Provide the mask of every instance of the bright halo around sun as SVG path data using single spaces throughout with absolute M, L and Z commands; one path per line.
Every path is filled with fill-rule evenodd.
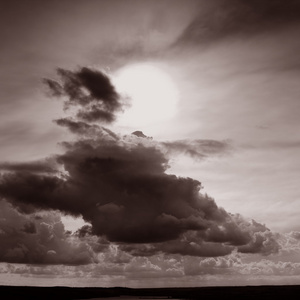
M 139 126 L 157 124 L 172 118 L 176 114 L 177 108 L 177 104 L 179 97 L 179 93 L 177 88 L 169 74 L 162 69 L 154 65 L 148 64 L 134 64 L 121 69 L 115 74 L 114 81 L 116 87 L 119 92 L 127 97 L 129 106 L 119 118 L 119 124 L 126 126 Z

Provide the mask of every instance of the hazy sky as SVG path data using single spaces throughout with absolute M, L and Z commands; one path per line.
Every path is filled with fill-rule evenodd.
M 296 0 L 182 0 L 38 1 L 0 1 L 1 67 L 0 112 L 0 284 L 96 286 L 127 286 L 136 287 L 271 284 L 300 284 L 300 186 L 300 118 L 300 59 L 300 1 Z

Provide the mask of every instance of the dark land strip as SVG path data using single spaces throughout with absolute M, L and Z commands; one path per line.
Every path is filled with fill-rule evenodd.
M 212 287 L 190 288 L 149 288 L 137 289 L 117 287 L 113 288 L 75 287 L 41 287 L 19 286 L 0 286 L 0 299 L 6 300 L 11 299 L 45 300 L 52 299 L 59 300 L 82 299 L 103 298 L 118 297 L 130 299 L 129 297 L 145 299 L 160 299 L 164 298 L 175 299 L 198 299 L 209 300 L 213 299 L 224 300 L 230 299 L 249 300 L 261 300 L 276 299 L 280 298 L 285 300 L 296 299 L 300 299 L 300 286 L 294 286 L 289 285 L 285 286 L 249 286 L 227 287 Z

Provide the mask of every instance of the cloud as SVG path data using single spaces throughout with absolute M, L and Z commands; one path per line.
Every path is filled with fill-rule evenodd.
M 55 159 L 49 158 L 48 159 L 36 161 L 27 162 L 11 163 L 6 162 L 4 163 L 0 163 L 0 170 L 4 171 L 15 172 L 24 172 L 45 173 L 57 173 L 57 169 L 58 165 L 56 164 Z
M 119 140 L 120 138 L 118 135 L 109 129 L 102 126 L 100 126 L 96 124 L 91 124 L 84 122 L 76 120 L 70 117 L 65 117 L 67 118 L 62 118 L 54 120 L 54 122 L 60 126 L 66 127 L 70 132 L 75 134 L 79 136 L 89 137 L 93 137 L 97 136 L 98 138 L 101 136 L 114 140 Z
M 98 125 L 94 124 L 92 124 L 92 125 L 85 122 L 79 121 L 74 120 L 70 118 L 61 118 L 53 121 L 60 126 L 66 127 L 66 128 L 70 130 L 70 132 L 81 135 L 87 135 L 92 132 L 93 133 L 95 134 L 100 128 Z
M 296 231 L 292 231 L 289 235 L 293 238 L 297 240 L 300 240 L 300 232 Z
M 1 210 L 0 213 L 0 241 L 1 245 L 0 254 L 0 262 L 20 263 L 41 264 L 60 264 L 75 265 L 91 263 L 96 261 L 96 255 L 90 248 L 88 244 L 73 236 L 66 235 L 63 224 L 58 213 L 52 211 L 39 213 L 41 215 L 31 214 L 23 214 L 19 212 L 10 204 L 3 200 L 0 203 Z
M 273 253 L 277 253 L 280 247 L 277 240 L 276 241 L 276 236 L 271 232 L 267 230 L 263 232 L 254 232 L 253 235 L 251 242 L 249 244 L 241 246 L 238 248 L 240 252 L 247 253 L 260 253 L 268 255 L 269 254 Z
M 63 178 L 55 176 L 42 175 L 34 172 L 18 172 L 3 174 L 1 178 L 0 193 L 25 214 L 44 209 L 55 209 L 74 215 L 82 215 L 85 220 L 91 223 L 93 234 L 106 237 L 110 242 L 124 243 L 133 246 L 123 246 L 133 255 L 147 255 L 160 252 L 196 256 L 217 256 L 229 254 L 235 247 L 239 247 L 240 251 L 257 253 L 262 252 L 267 253 L 279 250 L 275 241 L 269 243 L 273 233 L 265 233 L 268 229 L 264 226 L 256 222 L 251 225 L 241 217 L 232 216 L 223 209 L 218 207 L 213 199 L 200 193 L 201 183 L 197 180 L 170 175 L 165 173 L 168 167 L 168 160 L 161 150 L 153 144 L 145 144 L 138 138 L 138 143 L 128 143 L 126 139 L 115 141 L 101 136 L 98 141 L 94 139 L 87 139 L 65 144 L 66 152 L 56 157 L 56 163 L 61 164 L 68 175 Z
M 14 206 L 20 214 L 29 216 L 38 212 L 58 210 L 63 213 L 81 217 L 92 226 L 81 228 L 73 237 L 83 241 L 94 254 L 103 251 L 112 243 L 120 244 L 120 249 L 135 257 L 140 256 L 147 257 L 161 253 L 208 257 L 226 256 L 235 249 L 244 252 L 269 254 L 278 251 L 279 247 L 273 235 L 265 226 L 254 221 L 250 222 L 240 216 L 230 214 L 216 204 L 213 198 L 201 193 L 201 183 L 191 178 L 180 177 L 165 173 L 169 167 L 168 153 L 184 153 L 198 158 L 225 153 L 230 149 L 228 142 L 208 140 L 157 142 L 137 130 L 128 136 L 121 136 L 108 129 L 92 122 L 97 121 L 112 121 L 115 117 L 115 112 L 121 109 L 120 99 L 107 76 L 100 71 L 83 68 L 75 72 L 57 69 L 62 82 L 55 84 L 50 80 L 45 81 L 57 96 L 67 96 L 65 107 L 75 106 L 78 110 L 75 116 L 55 120 L 58 124 L 66 127 L 78 136 L 74 141 L 60 143 L 66 149 L 63 154 L 56 155 L 44 165 L 40 162 L 21 164 L 3 164 L 9 171 L 0 175 L 0 195 Z M 47 248 L 47 262 L 69 261 L 65 257 L 59 259 L 62 247 L 55 247 L 49 244 Z M 35 219 L 35 232 L 44 232 L 43 236 L 51 235 L 56 226 Z M 22 234 L 34 232 L 34 227 L 27 222 L 22 228 Z M 84 245 L 78 248 L 83 253 L 82 262 L 91 259 Z M 70 237 L 63 237 L 65 252 L 71 251 L 69 244 Z M 99 110 L 109 114 L 110 118 L 94 117 L 94 112 L 97 116 Z M 23 248 L 16 247 L 11 255 L 19 256 Z M 52 172 L 42 172 L 48 168 Z
M 254 278 L 261 275 L 274 275 L 279 277 L 282 276 L 290 276 L 299 275 L 300 271 L 300 265 L 297 258 L 296 261 L 284 261 L 284 257 L 279 253 L 270 257 L 270 259 L 262 259 L 257 256 L 251 260 L 251 256 L 240 253 L 234 250 L 231 254 L 225 256 L 219 257 L 197 258 L 199 257 L 184 257 L 183 261 L 184 271 L 185 275 L 189 275 L 193 276 L 198 275 L 205 275 L 209 274 L 214 275 L 224 275 L 228 276 L 233 275 L 237 275 L 241 276 L 246 275 L 250 275 Z M 297 255 L 299 255 L 299 251 L 298 249 Z
M 30 221 L 29 222 L 24 224 L 24 228 L 23 230 L 25 233 L 34 234 L 37 232 L 36 226 L 34 222 Z
M 249 36 L 250 34 L 259 33 L 272 30 L 276 28 L 300 21 L 299 15 L 300 7 L 300 1 L 296 0 L 258 1 L 254 1 L 232 0 L 228 1 L 220 0 L 215 0 L 211 1 L 201 1 L 199 4 L 199 11 L 198 15 L 185 29 L 175 43 L 175 45 L 193 45 L 199 43 L 205 44 L 218 41 L 231 36 Z
M 44 81 L 48 86 L 53 96 L 58 97 L 66 96 L 69 99 L 64 101 L 65 109 L 72 107 L 80 107 L 76 115 L 79 120 L 86 122 L 91 122 L 100 121 L 110 123 L 115 120 L 115 112 L 120 111 L 122 107 L 119 96 L 111 82 L 109 77 L 101 71 L 84 67 L 77 71 L 71 71 L 59 68 L 57 72 L 62 82 L 60 82 L 50 79 L 44 79 Z M 64 127 L 66 124 L 66 120 L 64 121 L 58 121 L 58 125 L 61 122 Z M 68 125 L 70 126 L 70 121 Z
M 135 131 L 130 134 L 134 135 L 138 137 L 145 138 L 150 138 L 148 137 L 141 131 Z
M 260 276 L 294 276 L 299 275 L 300 266 L 298 262 L 299 250 L 299 242 L 288 234 L 280 235 L 280 243 L 285 251 L 297 247 L 295 261 L 285 261 L 282 251 L 271 255 L 269 259 L 262 259 L 258 254 L 254 255 L 239 252 L 237 248 L 233 249 L 227 248 L 227 252 L 219 252 L 223 245 L 219 243 L 199 243 L 199 239 L 195 236 L 190 238 L 186 235 L 181 241 L 171 241 L 163 243 L 139 244 L 111 243 L 104 238 L 93 235 L 91 226 L 85 225 L 72 235 L 65 233 L 58 212 L 41 212 L 31 215 L 22 215 L 6 202 L 1 201 L 1 237 L 8 239 L 8 243 L 4 243 L 0 253 L 1 261 L 8 261 L 8 264 L 0 264 L 0 273 L 18 274 L 25 276 L 42 276 L 50 278 L 55 275 L 64 278 L 103 278 L 103 276 L 116 276 L 120 279 L 125 280 L 140 278 L 185 278 L 189 276 L 203 280 L 209 275 L 218 276 L 225 276 L 235 279 L 239 276 L 251 276 L 252 280 Z M 36 231 L 24 233 L 24 227 L 30 222 L 35 224 Z M 258 223 L 250 222 L 246 226 L 251 226 L 257 230 L 265 226 Z M 9 229 L 14 231 L 14 235 L 4 235 Z M 3 221 L 2 215 L 8 216 L 7 220 Z M 199 250 L 198 254 L 190 251 Z M 18 266 L 10 263 L 19 262 Z M 247 278 L 240 277 L 241 282 Z M 194 246 L 198 239 L 198 247 Z M 182 247 L 177 245 L 182 241 Z M 136 251 L 140 249 L 140 254 Z M 5 255 L 3 260 L 3 251 Z
M 166 149 L 169 154 L 184 154 L 192 157 L 196 159 L 203 159 L 209 156 L 216 155 L 221 155 L 229 152 L 232 148 L 229 142 L 227 141 L 206 140 L 202 140 L 198 139 L 199 140 L 182 140 L 163 142 L 160 144 Z
M 228 275 L 238 273 L 236 269 L 242 265 L 242 261 L 240 256 L 236 251 L 231 254 L 226 256 L 220 257 L 199 258 L 191 257 L 185 257 L 183 263 L 184 271 L 185 275 L 195 276 L 196 275 L 205 275 L 210 274 L 214 275 L 219 274 L 224 274 Z

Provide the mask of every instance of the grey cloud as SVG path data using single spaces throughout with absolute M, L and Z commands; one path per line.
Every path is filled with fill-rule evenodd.
M 92 249 L 94 253 L 100 253 L 98 252 L 104 253 L 109 248 L 110 244 L 110 242 L 104 237 L 100 237 L 96 236 L 93 234 L 93 230 L 91 225 L 85 225 L 80 228 L 74 233 L 73 232 L 72 237 L 79 238 L 81 242 L 86 244 Z
M 47 92 L 49 96 L 55 97 L 59 97 L 63 96 L 65 92 L 64 91 L 63 87 L 60 84 L 60 83 L 54 80 L 50 79 L 44 79 L 44 83 L 46 83 L 49 88 L 49 90 Z
M 57 96 L 67 96 L 66 107 L 74 106 L 78 109 L 75 117 L 62 118 L 55 121 L 58 125 L 64 126 L 77 135 L 77 141 L 60 143 L 66 149 L 63 154 L 56 155 L 46 166 L 55 172 L 41 172 L 45 166 L 40 163 L 10 164 L 10 172 L 4 172 L 0 177 L 0 195 L 12 204 L 22 214 L 30 215 L 43 210 L 58 210 L 66 214 L 83 217 L 92 226 L 80 228 L 73 236 L 85 242 L 94 253 L 106 250 L 110 243 L 118 243 L 123 250 L 134 256 L 149 256 L 155 253 L 164 253 L 197 256 L 215 256 L 226 255 L 236 248 L 243 252 L 255 252 L 271 253 L 279 250 L 276 242 L 264 226 L 257 223 L 250 223 L 242 218 L 230 214 L 216 204 L 213 198 L 200 193 L 202 183 L 191 178 L 180 177 L 166 173 L 169 162 L 168 153 L 184 153 L 197 158 L 227 153 L 231 147 L 227 141 L 202 140 L 184 140 L 169 142 L 155 142 L 140 131 L 135 131 L 129 136 L 121 137 L 109 129 L 91 123 L 95 121 L 113 121 L 115 114 L 122 106 L 119 97 L 107 76 L 99 71 L 83 68 L 76 72 L 57 69 L 62 82 L 55 84 L 51 81 L 45 81 Z M 37 233 L 43 231 L 49 235 L 54 226 L 49 226 L 42 220 L 34 218 Z M 48 261 L 57 262 L 61 249 L 48 244 Z M 28 225 L 23 225 L 22 232 L 35 231 Z M 68 245 L 68 233 L 64 239 L 67 252 L 71 249 Z M 92 257 L 83 255 L 83 261 L 87 262 Z M 103 113 L 110 117 L 98 117 Z M 64 173 L 59 172 L 63 168 Z
M 241 274 L 255 274 L 256 276 L 263 275 L 289 276 L 293 276 L 294 275 L 299 276 L 300 272 L 300 263 L 296 262 L 289 262 L 281 261 L 275 262 L 271 260 L 263 259 L 257 262 L 243 263 L 239 265 L 238 265 L 235 271 Z
M 57 171 L 57 165 L 54 158 L 49 158 L 44 160 L 27 162 L 11 163 L 10 162 L 0 163 L 0 171 L 21 172 L 45 173 L 56 173 Z
M 115 120 L 115 112 L 120 111 L 122 107 L 119 96 L 107 75 L 100 71 L 91 69 L 83 66 L 79 71 L 71 71 L 59 68 L 57 72 L 62 82 L 55 81 L 51 79 L 45 79 L 44 81 L 48 86 L 52 95 L 56 97 L 67 96 L 68 100 L 64 104 L 66 109 L 72 106 L 79 107 L 76 117 L 85 122 L 91 122 L 100 121 L 110 123 Z
M 66 153 L 56 156 L 56 163 L 64 167 L 67 175 L 62 178 L 57 176 L 19 171 L 11 172 L 1 175 L 0 194 L 9 201 L 23 213 L 32 213 L 36 211 L 57 209 L 66 213 L 83 217 L 93 227 L 80 229 L 77 236 L 95 235 L 106 238 L 110 242 L 121 243 L 124 250 L 133 255 L 149 256 L 155 253 L 166 253 L 197 256 L 214 256 L 227 255 L 237 247 L 242 252 L 256 253 L 260 252 L 266 254 L 278 251 L 278 244 L 265 226 L 255 222 L 250 223 L 238 216 L 229 214 L 223 209 L 217 206 L 214 199 L 200 193 L 201 183 L 197 180 L 170 175 L 165 173 L 168 167 L 168 159 L 161 150 L 161 145 L 138 138 L 137 142 L 111 139 L 110 136 L 100 136 L 96 139 L 82 139 L 75 142 L 65 143 Z M 218 152 L 225 145 L 205 140 L 202 144 L 205 152 Z M 98 251 L 108 246 L 94 241 L 94 249 Z
M 121 250 L 126 252 L 132 255 L 133 256 L 137 256 L 141 257 L 146 256 L 144 257 L 151 256 L 152 256 L 158 253 L 159 252 L 157 248 L 154 244 L 137 244 L 131 243 L 133 244 L 120 244 L 119 247 Z
M 91 223 L 92 227 L 78 234 L 83 236 L 92 230 L 92 234 L 105 237 L 111 242 L 124 243 L 126 248 L 126 244 L 143 244 L 135 250 L 130 246 L 126 249 L 133 254 L 138 255 L 161 252 L 203 256 L 216 256 L 229 254 L 236 246 L 248 245 L 248 248 L 239 248 L 244 252 L 256 252 L 265 251 L 262 245 L 257 245 L 253 239 L 252 229 L 247 227 L 247 222 L 241 218 L 237 224 L 237 220 L 223 209 L 218 207 L 213 199 L 200 193 L 201 186 L 200 182 L 192 179 L 179 177 L 164 173 L 168 166 L 168 160 L 158 148 L 141 143 L 135 144 L 110 140 L 102 137 L 97 141 L 87 139 L 67 144 L 67 151 L 62 155 L 57 156 L 57 163 L 63 165 L 68 175 L 64 178 L 30 173 L 18 172 L 1 175 L 0 193 L 21 211 L 28 213 L 43 209 L 56 209 L 74 215 L 82 215 L 85 220 Z M 258 231 L 266 231 L 264 227 L 256 226 Z M 265 236 L 261 235 L 261 243 L 265 242 Z
M 260 32 L 274 30 L 281 26 L 285 26 L 294 22 L 300 23 L 300 0 L 278 0 L 274 1 L 262 0 L 253 0 L 249 1 L 237 0 L 213 0 L 211 1 L 201 1 L 199 4 L 199 14 L 185 29 L 181 35 L 175 43 L 175 45 L 183 45 L 200 43 L 205 44 L 221 40 L 229 37 L 238 35 L 243 36 Z
M 91 263 L 96 261 L 96 257 L 87 244 L 82 242 L 79 238 L 70 237 L 65 234 L 64 227 L 57 212 L 50 211 L 42 214 L 43 216 L 39 218 L 35 218 L 35 214 L 29 214 L 25 215 L 16 210 L 12 205 L 3 200 L 0 203 L 1 210 L 0 213 L 0 241 L 1 245 L 0 254 L 0 262 L 20 263 L 41 264 L 63 264 L 74 265 Z
M 233 248 L 229 246 L 222 243 L 218 243 L 204 242 L 199 239 L 197 243 L 188 240 L 184 241 L 172 241 L 168 243 L 164 243 L 161 248 L 166 253 L 179 254 L 184 255 L 204 257 L 210 257 L 223 256 L 228 254 L 232 252 Z
M 220 155 L 228 153 L 232 150 L 232 147 L 228 141 L 204 140 L 199 139 L 197 140 L 183 140 L 163 142 L 161 144 L 167 151 L 168 153 L 173 154 L 185 154 L 194 158 L 199 159 L 203 159 L 209 156 L 214 155 Z
M 60 158 L 71 177 L 75 181 L 84 183 L 89 190 L 91 204 L 87 202 L 87 206 L 91 205 L 97 209 L 88 209 L 88 214 L 83 216 L 90 220 L 93 226 L 93 230 L 98 234 L 106 234 L 110 240 L 128 242 L 156 242 L 162 240 L 176 238 L 182 230 L 187 230 L 195 227 L 200 228 L 196 221 L 185 222 L 184 213 L 188 216 L 189 212 L 184 210 L 193 210 L 197 200 L 184 191 L 197 189 L 200 183 L 191 179 L 178 178 L 164 173 L 167 161 L 159 150 L 155 148 L 138 145 L 130 149 L 114 144 L 105 145 L 102 140 L 102 145 L 98 145 L 93 149 L 84 149 L 88 144 L 78 144 L 78 149 L 71 151 Z M 180 203 L 183 197 L 189 197 L 191 203 Z M 177 203 L 181 205 L 183 210 L 179 210 Z M 208 218 L 210 213 L 208 204 L 207 210 Z M 98 190 L 102 192 L 97 197 Z
M 37 231 L 36 227 L 34 222 L 30 221 L 30 222 L 24 224 L 24 228 L 23 231 L 27 233 L 35 234 Z
M 298 231 L 292 231 L 289 235 L 293 238 L 297 240 L 300 240 L 300 232 Z
M 257 260 L 249 262 L 249 256 L 242 255 L 238 252 L 234 252 L 229 255 L 222 257 L 212 257 L 201 259 L 203 258 L 187 257 L 185 258 L 183 263 L 185 275 L 201 275 L 210 274 L 215 275 L 219 274 L 228 275 L 240 275 L 238 276 L 249 274 L 256 276 L 265 275 L 275 275 L 279 276 L 286 275 L 300 275 L 300 264 L 297 262 L 276 261 L 265 259 Z
M 85 225 L 83 226 L 76 231 L 75 234 L 76 235 L 80 237 L 84 237 L 88 235 L 92 235 L 92 226 L 88 225 Z
M 252 237 L 251 242 L 246 245 L 238 246 L 238 250 L 243 253 L 260 253 L 264 255 L 268 255 L 272 253 L 277 253 L 280 248 L 280 247 L 276 238 L 272 232 L 268 231 L 263 231 L 265 232 L 254 232 Z
M 119 140 L 120 138 L 118 135 L 111 130 L 102 126 L 100 126 L 96 124 L 91 124 L 74 119 L 69 117 L 70 118 L 63 118 L 54 120 L 54 122 L 60 126 L 67 128 L 69 131 L 79 136 L 82 136 L 86 138 L 91 137 L 91 138 L 95 137 L 100 138 L 98 137 L 103 137 L 114 140 Z
M 183 263 L 184 269 L 184 274 L 193 276 L 197 275 L 214 274 L 214 275 L 219 274 L 226 274 L 228 275 L 233 273 L 237 273 L 236 265 L 237 267 L 241 264 L 240 260 L 236 254 L 235 253 L 222 257 L 213 257 L 202 259 L 197 258 L 193 257 L 186 257 Z
M 81 121 L 77 121 L 70 118 L 61 118 L 53 121 L 60 126 L 66 127 L 67 128 L 73 133 L 77 134 L 86 135 L 90 133 L 91 132 L 97 132 L 95 131 L 99 130 L 99 126 L 98 126 L 94 124 L 91 125 L 87 123 Z
M 83 111 L 78 112 L 77 115 L 78 118 L 88 122 L 93 122 L 101 120 L 109 123 L 115 120 L 113 115 L 110 111 L 106 111 L 101 108 L 98 108 L 98 105 L 91 105 L 89 108 Z
M 134 135 L 138 137 L 145 138 L 151 138 L 147 136 L 141 131 L 135 131 L 130 134 Z
M 185 276 L 225 275 L 228 276 L 233 275 L 232 279 L 236 282 L 237 279 L 247 274 L 252 275 L 255 279 L 256 275 L 261 280 L 261 275 L 275 275 L 282 280 L 282 276 L 298 276 L 300 273 L 300 264 L 297 262 L 275 261 L 265 259 L 252 261 L 249 262 L 249 256 L 234 252 L 228 255 L 220 257 L 211 257 L 203 258 L 192 256 L 167 255 L 161 254 L 155 255 L 151 257 L 134 257 L 123 252 L 118 246 L 112 245 L 102 253 L 99 264 L 90 264 L 83 266 L 43 265 L 29 265 L 1 264 L 0 269 L 2 273 L 27 274 L 44 275 L 48 276 L 57 275 L 73 278 L 74 276 L 79 277 L 98 278 L 104 275 L 114 275 L 118 276 L 118 280 L 129 278 L 174 278 L 179 277 L 181 281 Z M 207 277 L 211 281 L 211 276 Z M 196 280 L 200 280 L 198 276 Z

